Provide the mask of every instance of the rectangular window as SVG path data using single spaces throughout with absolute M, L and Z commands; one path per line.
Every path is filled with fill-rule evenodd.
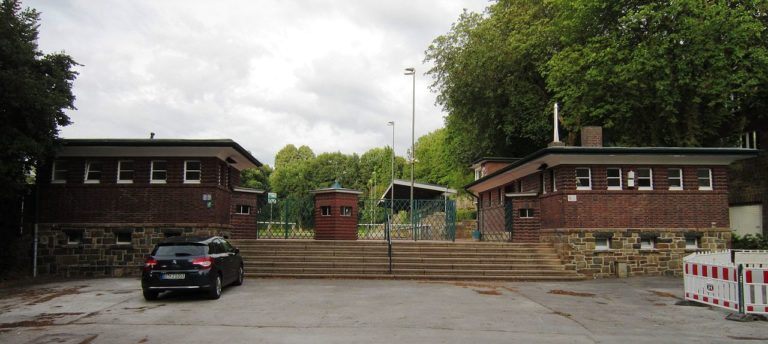
M 607 190 L 622 190 L 622 174 L 620 168 L 607 168 L 606 173 L 607 171 Z
M 591 172 L 590 168 L 575 168 L 576 176 L 576 182 L 577 190 L 591 190 Z
M 652 169 L 648 168 L 637 168 L 637 178 L 638 190 L 653 190 L 652 173 Z
M 699 247 L 698 237 L 687 237 L 685 238 L 686 242 L 685 247 L 687 249 L 698 249 Z
M 534 209 L 526 208 L 523 208 L 519 209 L 519 217 L 522 218 L 533 218 L 534 216 Z
M 128 245 L 132 244 L 132 232 L 130 231 L 122 231 L 118 232 L 115 232 L 116 242 L 117 245 Z
M 550 188 L 552 192 L 553 192 L 557 191 L 556 184 L 556 176 L 555 171 L 554 169 L 550 169 Z
M 640 249 L 643 250 L 653 250 L 655 247 L 655 238 L 651 237 L 641 237 L 640 244 Z
M 713 190 L 712 183 L 712 178 L 711 169 L 705 168 L 698 168 L 697 171 L 699 190 Z
M 251 207 L 248 205 L 236 205 L 236 214 L 241 214 L 246 215 L 250 214 Z
M 682 170 L 678 168 L 669 168 L 668 171 L 668 176 L 669 190 L 683 190 L 683 181 Z
M 72 230 L 65 230 L 64 232 L 66 236 L 66 241 L 68 245 L 77 245 L 82 243 L 83 241 L 83 230 L 74 229 Z
M 151 162 L 151 174 L 150 183 L 166 183 L 167 177 L 167 162 L 162 160 L 155 160 Z
M 542 194 L 546 194 L 546 182 L 545 173 L 542 171 L 540 174 L 540 193 Z
M 54 160 L 52 168 L 52 174 L 51 183 L 66 183 L 67 172 L 66 165 L 66 161 L 62 160 Z
M 331 216 L 331 207 L 329 206 L 321 206 L 321 216 Z
M 610 238 L 606 237 L 597 237 L 599 238 L 595 238 L 595 249 L 598 250 L 609 250 L 610 248 Z
M 102 171 L 102 167 L 101 163 L 93 161 L 86 162 L 85 174 L 85 178 L 84 183 L 100 183 L 101 175 Z
M 341 216 L 350 217 L 352 214 L 352 207 L 343 206 L 341 207 L 340 208 L 340 214 Z
M 118 162 L 118 174 L 117 183 L 133 183 L 134 169 L 134 165 L 133 161 L 129 160 L 122 160 Z
M 185 161 L 184 183 L 200 183 L 201 177 L 201 162 L 196 160 Z

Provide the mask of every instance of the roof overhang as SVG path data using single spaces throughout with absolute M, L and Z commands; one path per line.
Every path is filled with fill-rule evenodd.
M 57 157 L 158 157 L 217 157 L 239 170 L 263 166 L 260 162 L 241 146 L 234 141 L 229 139 L 205 140 L 152 139 L 63 139 L 61 148 L 57 153 Z
M 458 191 L 443 186 L 432 184 L 415 182 L 413 183 L 414 189 L 414 199 L 433 199 L 450 195 L 456 194 Z M 411 180 L 394 179 L 394 199 L 410 199 L 410 194 Z M 381 199 L 391 199 L 392 195 L 393 183 L 391 183 L 381 196 Z
M 550 147 L 538 151 L 515 162 L 510 165 L 465 186 L 466 190 L 476 195 L 481 192 L 506 184 L 546 168 L 562 165 L 704 165 L 708 166 L 727 165 L 739 160 L 757 156 L 759 151 L 754 149 L 730 148 L 705 148 L 659 147 L 637 148 L 631 147 Z
M 255 194 L 263 194 L 266 192 L 263 190 L 258 189 L 243 187 L 236 186 L 232 188 L 234 192 L 250 193 Z

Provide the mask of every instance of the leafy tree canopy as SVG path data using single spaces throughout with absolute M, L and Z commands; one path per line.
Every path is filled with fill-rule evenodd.
M 465 166 L 479 156 L 521 156 L 541 148 L 551 139 L 551 113 L 554 102 L 560 102 L 563 128 L 571 144 L 582 125 L 603 125 L 609 144 L 655 146 L 719 146 L 733 144 L 744 128 L 761 129 L 766 123 L 766 84 L 768 80 L 768 55 L 766 33 L 768 4 L 764 1 L 705 1 L 691 0 L 669 1 L 559 0 L 501 0 L 488 7 L 484 14 L 464 12 L 447 34 L 437 37 L 426 52 L 426 60 L 435 64 L 428 74 L 433 77 L 432 90 L 438 93 L 437 101 L 446 111 L 446 143 L 452 160 Z
M 59 127 L 70 124 L 70 119 L 63 110 L 67 109 L 75 109 L 74 104 L 75 97 L 70 89 L 77 74 L 73 69 L 77 64 L 71 57 L 63 53 L 44 54 L 37 48 L 39 13 L 33 9 L 22 9 L 19 0 L 3 0 L 0 4 L 0 124 L 0 189 L 0 195 L 6 200 L 15 198 L 25 183 L 25 174 L 51 154 L 58 136 Z

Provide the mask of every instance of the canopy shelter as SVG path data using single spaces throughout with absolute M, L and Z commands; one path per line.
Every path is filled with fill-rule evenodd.
M 381 197 L 379 202 L 379 206 L 390 208 L 390 202 L 392 198 L 392 191 L 394 187 L 394 196 L 395 202 L 394 207 L 396 211 L 405 210 L 410 209 L 410 195 L 411 181 L 407 180 L 395 179 L 384 192 Z M 428 200 L 445 199 L 450 195 L 455 195 L 458 191 L 442 186 L 428 183 L 414 182 L 413 187 L 413 200 Z

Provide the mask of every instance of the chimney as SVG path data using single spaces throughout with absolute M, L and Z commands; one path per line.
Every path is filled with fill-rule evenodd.
M 581 147 L 603 147 L 603 135 L 601 126 L 586 126 L 582 128 L 581 135 Z

